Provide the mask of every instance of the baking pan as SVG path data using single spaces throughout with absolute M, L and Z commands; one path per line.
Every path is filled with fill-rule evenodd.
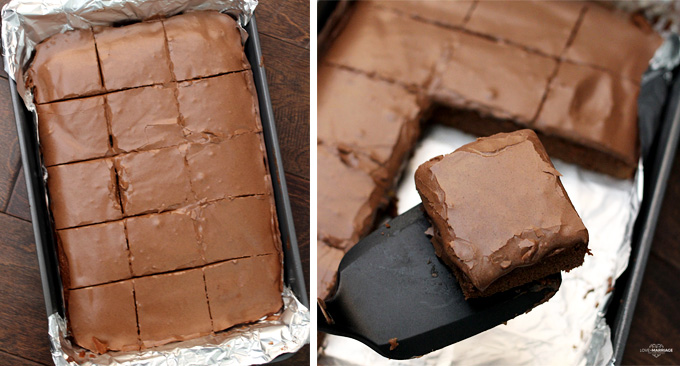
M 638 102 L 639 108 L 639 127 L 644 169 L 644 179 L 643 198 L 638 216 L 635 223 L 632 236 L 632 247 L 628 267 L 616 281 L 614 290 L 606 315 L 606 322 L 610 326 L 613 349 L 613 356 L 609 364 L 620 364 L 622 359 L 641 285 L 668 179 L 680 138 L 680 72 L 662 69 L 648 72 L 643 79 Z M 346 5 L 347 0 L 339 1 L 318 1 L 318 33 L 324 35 L 324 40 L 332 39 L 331 30 L 324 27 L 336 27 L 340 22 L 342 8 L 338 8 L 338 4 Z M 674 35 L 673 40 L 678 46 L 680 38 Z
M 61 317 L 65 317 L 65 309 L 61 279 L 58 266 L 56 241 L 46 200 L 46 189 L 43 178 L 44 174 L 37 138 L 36 122 L 32 113 L 27 110 L 16 89 L 16 84 L 10 77 L 9 81 L 27 189 L 28 196 L 47 314 L 59 313 Z M 245 28 L 249 35 L 245 48 L 246 55 L 251 65 L 258 98 L 269 168 L 271 174 L 284 255 L 284 281 L 293 291 L 300 302 L 309 307 L 304 276 L 295 231 L 279 146 L 271 101 L 268 89 L 255 17 L 254 15 Z M 291 354 L 284 354 L 275 359 L 274 362 L 290 357 Z

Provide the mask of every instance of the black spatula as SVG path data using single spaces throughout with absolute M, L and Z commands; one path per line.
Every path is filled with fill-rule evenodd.
M 455 277 L 444 263 L 438 259 L 428 236 L 424 233 L 430 224 L 420 204 L 390 222 L 362 240 L 345 255 L 340 265 L 335 296 L 324 302 L 319 300 L 318 313 L 319 331 L 354 338 L 366 344 L 383 356 L 394 359 L 407 359 L 426 354 L 484 331 L 526 312 L 550 298 L 559 288 L 561 277 L 559 273 L 514 289 L 485 298 L 466 300 Z

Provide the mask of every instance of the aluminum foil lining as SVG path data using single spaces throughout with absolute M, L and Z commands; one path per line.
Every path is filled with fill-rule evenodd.
M 290 288 L 285 287 L 282 294 L 284 305 L 283 309 L 279 314 L 267 317 L 251 325 L 243 326 L 213 335 L 159 347 L 139 352 L 112 352 L 102 355 L 96 355 L 72 344 L 67 336 L 68 332 L 65 320 L 56 313 L 49 316 L 48 325 L 52 357 L 56 366 L 92 366 L 96 365 L 125 366 L 141 365 L 148 366 L 175 365 L 207 365 L 224 366 L 261 364 L 269 362 L 283 353 L 295 352 L 308 342 L 310 331 L 310 311 L 298 301 Z
M 654 29 L 661 34 L 674 33 L 680 33 L 680 3 L 676 0 L 629 0 L 623 1 L 601 0 L 600 1 L 614 6 L 624 11 L 631 13 L 638 13 L 643 15 L 651 24 Z
M 25 87 L 25 73 L 37 44 L 53 35 L 75 29 L 84 29 L 96 26 L 109 26 L 117 23 L 139 21 L 158 16 L 168 17 L 186 11 L 214 10 L 229 14 L 235 17 L 242 28 L 249 22 L 259 0 L 92 0 L 12 0 L 1 10 L 3 54 L 5 62 L 4 68 L 10 77 L 17 82 L 17 89 L 29 110 L 34 111 L 32 94 Z M 243 29 L 241 34 L 246 35 Z
M 390 360 L 382 357 L 363 344 L 349 338 L 329 336 L 319 363 L 325 365 L 510 365 L 600 365 L 609 361 L 613 354 L 610 330 L 604 318 L 614 281 L 626 269 L 631 250 L 631 232 L 641 203 L 643 170 L 641 164 L 634 180 L 619 180 L 553 159 L 554 165 L 562 175 L 562 183 L 589 232 L 590 238 L 589 247 L 593 255 L 586 257 L 583 265 L 563 275 L 562 285 L 553 298 L 525 314 L 489 330 L 445 348 L 416 359 L 405 361 Z M 434 156 L 449 153 L 467 143 L 474 141 L 475 137 L 450 127 L 435 124 L 426 130 L 404 172 L 405 178 L 397 188 L 398 208 L 400 214 L 421 202 L 413 177 L 418 166 Z

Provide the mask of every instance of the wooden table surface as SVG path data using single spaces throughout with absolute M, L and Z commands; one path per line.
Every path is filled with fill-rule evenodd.
M 0 365 L 52 365 L 47 334 L 47 320 L 27 198 L 25 182 L 6 73 L 1 71 L 0 78 Z M 310 57 L 309 18 L 309 0 L 264 0 L 257 6 L 256 16 L 281 149 L 300 251 L 309 295 L 309 180 L 310 176 L 309 163 L 309 94 L 310 86 L 309 67 Z M 309 345 L 280 365 L 309 365 Z

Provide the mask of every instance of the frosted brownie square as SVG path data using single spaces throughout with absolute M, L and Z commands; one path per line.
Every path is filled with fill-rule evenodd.
M 47 183 L 50 196 L 50 205 L 56 229 L 61 229 L 120 219 L 122 215 L 114 165 L 112 159 L 99 159 L 82 162 L 47 167 L 48 176 Z
M 40 146 L 45 165 L 49 166 L 109 156 L 112 152 L 109 142 L 109 136 L 104 96 L 95 96 L 87 98 L 75 99 L 36 106 L 38 117 L 38 129 L 40 140 Z
M 267 315 L 278 312 L 283 306 L 281 294 L 282 290 L 282 270 L 280 256 L 275 254 L 228 261 L 204 267 L 205 282 L 213 323 L 213 331 L 223 330 L 240 323 L 252 322 Z
M 581 265 L 588 250 L 588 233 L 560 181 L 559 176 L 535 133 L 530 130 L 520 130 L 509 134 L 499 134 L 484 138 L 463 146 L 450 154 L 436 157 L 421 165 L 415 173 L 416 186 L 434 229 L 433 242 L 437 255 L 451 267 L 467 298 L 487 296 L 536 280 L 557 272 L 570 270 Z
M 67 299 L 69 326 L 72 334 L 78 344 L 90 350 L 101 354 L 111 350 L 121 350 L 128 351 L 140 349 L 133 285 L 131 280 L 119 282 L 92 287 L 88 287 L 69 291 Z
M 103 92 L 104 90 L 100 75 L 95 44 L 92 31 L 88 30 L 76 30 L 54 35 L 36 46 L 34 59 L 27 73 L 28 78 L 27 87 L 32 88 L 36 103 L 45 103 L 63 99 L 79 97 Z
M 124 224 L 121 220 L 113 222 L 68 229 L 57 231 L 60 249 L 60 264 L 64 270 L 64 288 L 78 288 L 127 279 L 131 277 L 129 258 Z
M 267 254 L 279 253 L 280 243 L 277 220 L 275 214 L 273 197 L 267 195 L 222 200 L 210 203 L 198 209 L 197 225 L 201 235 L 203 252 L 207 263 L 236 258 Z

